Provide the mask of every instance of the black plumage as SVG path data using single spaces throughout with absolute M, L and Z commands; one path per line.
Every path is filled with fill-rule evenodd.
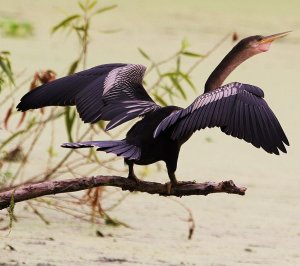
M 133 164 L 145 165 L 160 161 L 165 161 L 169 177 L 173 185 L 178 185 L 175 174 L 179 152 L 182 144 L 188 140 L 195 131 L 210 127 L 219 127 L 225 134 L 242 139 L 258 148 L 262 148 L 269 153 L 279 154 L 279 150 L 285 153 L 286 149 L 284 144 L 289 145 L 288 140 L 276 117 L 264 99 L 264 92 L 256 86 L 235 82 L 221 86 L 225 79 L 237 66 L 250 57 L 261 52 L 267 51 L 271 42 L 279 37 L 283 37 L 287 33 L 282 33 L 265 37 L 259 36 L 248 37 L 239 42 L 225 57 L 209 77 L 205 85 L 205 93 L 196 98 L 194 102 L 185 109 L 174 106 L 161 107 L 154 102 L 143 87 L 142 82 L 146 68 L 142 65 L 126 64 L 109 64 L 99 66 L 53 81 L 27 93 L 21 100 L 16 109 L 23 111 L 48 106 L 57 105 L 62 106 L 75 105 L 83 122 L 95 123 L 100 120 L 110 121 L 105 129 L 109 130 L 136 117 L 144 117 L 128 131 L 125 139 L 113 141 L 90 141 L 75 143 L 64 143 L 62 147 L 77 149 L 78 148 L 96 147 L 98 150 L 113 153 L 124 158 L 129 167 L 129 178 L 137 179 L 133 170 Z

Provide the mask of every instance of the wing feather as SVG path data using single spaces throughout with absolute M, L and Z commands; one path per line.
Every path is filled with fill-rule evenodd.
M 250 112 L 248 104 L 245 104 L 244 112 L 245 122 L 245 128 L 244 137 L 245 141 L 249 142 L 250 144 L 252 141 L 252 133 L 251 135 L 252 130 L 250 122 Z
M 244 121 L 245 119 L 245 107 L 241 101 L 239 100 L 238 99 L 237 104 L 238 104 L 240 108 L 238 108 L 238 112 L 239 126 L 240 129 L 245 129 Z M 239 130 L 237 137 L 240 139 L 243 139 L 244 138 L 244 134 L 245 130 Z
M 46 106 L 61 106 L 76 105 L 78 113 L 84 122 L 94 123 L 100 120 L 114 121 L 110 125 L 108 130 L 138 116 L 143 116 L 149 112 L 161 108 L 151 98 L 142 85 L 143 77 L 146 69 L 144 66 L 135 64 L 108 64 L 102 65 L 61 78 L 41 86 L 27 93 L 21 100 L 17 107 L 18 110 L 23 111 L 30 109 L 34 109 Z
M 159 124 L 154 133 L 154 137 L 158 136 L 161 132 L 168 129 L 172 131 L 172 139 L 184 139 L 197 130 L 203 129 L 207 127 L 220 127 L 225 134 L 242 139 L 258 148 L 261 147 L 269 153 L 279 154 L 279 150 L 286 152 L 284 144 L 289 145 L 288 140 L 281 126 L 276 117 L 263 98 L 265 93 L 259 88 L 251 85 L 234 82 L 223 86 L 217 89 L 201 95 L 189 106 L 185 109 L 180 110 L 171 114 L 167 117 Z
M 216 92 L 215 95 L 214 93 L 210 99 L 209 104 L 208 102 L 207 115 L 205 117 L 205 124 L 209 125 L 209 126 L 213 124 L 212 122 L 211 124 L 211 118 L 212 118 L 215 106 L 215 104 L 217 101 L 215 100 L 217 95 L 218 95 Z

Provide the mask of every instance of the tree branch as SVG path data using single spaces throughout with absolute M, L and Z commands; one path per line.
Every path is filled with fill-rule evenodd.
M 39 183 L 25 185 L 11 190 L 0 193 L 0 210 L 9 207 L 11 201 L 13 196 L 13 202 L 15 203 L 43 196 L 48 195 L 70 192 L 78 191 L 100 186 L 110 186 L 119 187 L 123 190 L 145 192 L 151 194 L 158 194 L 162 196 L 177 196 L 177 197 L 193 195 L 207 195 L 213 193 L 218 193 L 223 192 L 232 194 L 245 195 L 246 187 L 237 187 L 232 180 L 217 183 L 213 182 L 193 183 L 169 188 L 166 184 L 157 183 L 155 182 L 141 181 L 137 183 L 130 179 L 118 176 L 94 176 L 92 177 L 86 177 L 55 181 L 47 181 Z

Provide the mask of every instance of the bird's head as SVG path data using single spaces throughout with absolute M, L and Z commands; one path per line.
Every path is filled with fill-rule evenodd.
M 243 62 L 253 56 L 260 53 L 268 51 L 272 42 L 277 39 L 281 38 L 287 35 L 291 31 L 286 31 L 288 32 L 284 32 L 266 36 L 257 35 L 248 37 L 243 39 L 237 44 L 233 48 L 224 58 L 211 74 L 206 82 L 205 87 L 205 92 L 213 90 L 221 86 L 230 73 L 238 66 Z
M 287 35 L 290 31 L 286 31 L 288 32 L 284 32 L 266 36 L 257 35 L 248 37 L 241 40 L 236 46 L 237 49 L 241 50 L 246 51 L 251 54 L 254 55 L 259 53 L 268 51 L 272 42 Z

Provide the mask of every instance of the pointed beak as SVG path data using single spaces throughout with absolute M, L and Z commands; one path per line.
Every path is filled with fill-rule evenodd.
M 270 43 L 277 39 L 284 37 L 289 33 L 292 31 L 287 31 L 285 32 L 279 33 L 263 37 L 261 41 L 259 41 L 260 44 L 269 43 Z

